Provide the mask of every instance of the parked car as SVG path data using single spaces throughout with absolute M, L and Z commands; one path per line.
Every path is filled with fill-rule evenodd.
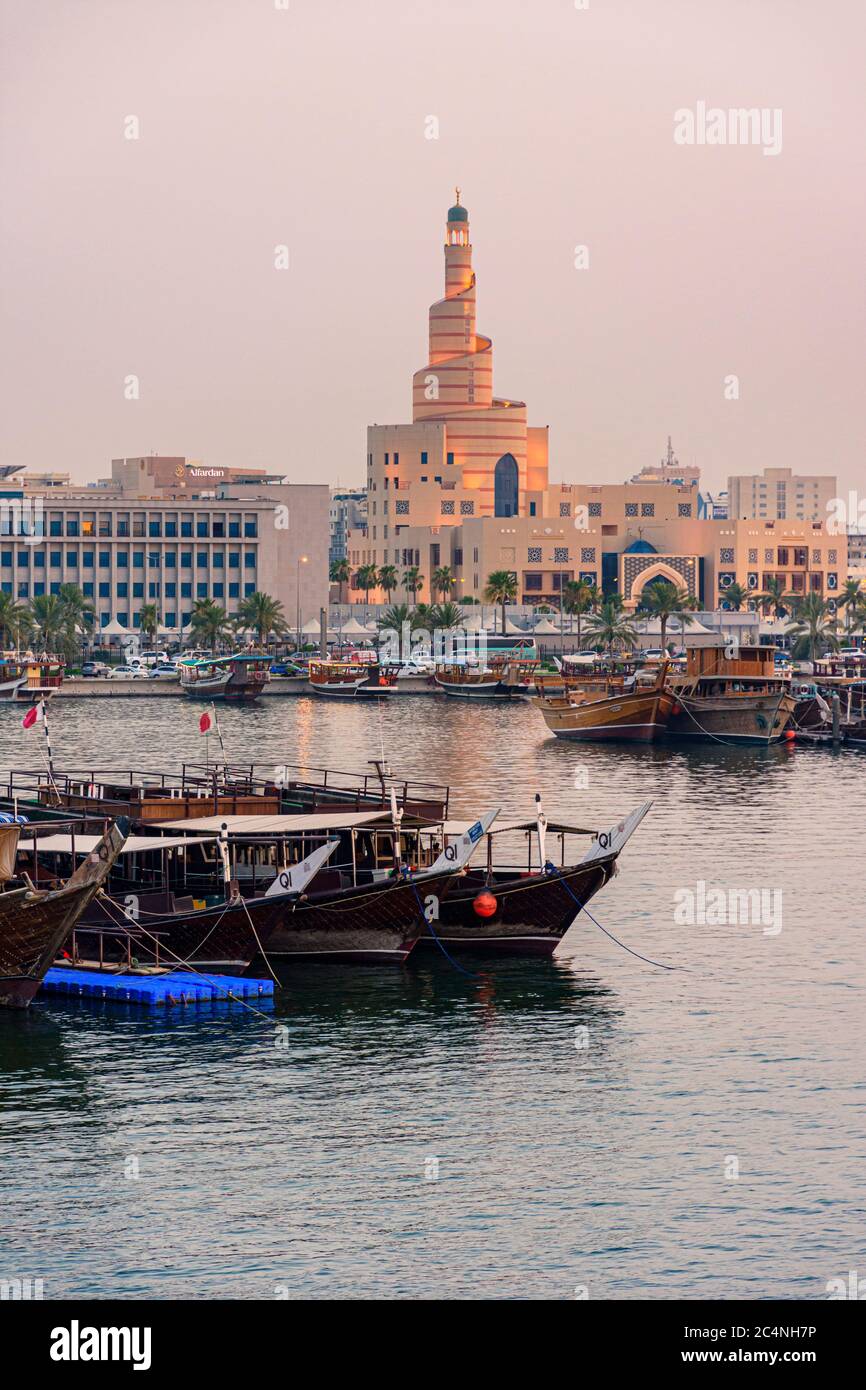
M 179 670 L 176 664 L 172 662 L 161 662 L 147 673 L 150 679 L 177 679 L 179 676 Z
M 138 679 L 147 678 L 147 673 L 141 669 L 130 665 L 122 664 L 112 668 L 111 675 L 111 679 Z
M 103 663 L 94 661 L 88 661 L 83 664 L 80 673 L 81 677 L 104 677 L 110 674 L 110 668 Z

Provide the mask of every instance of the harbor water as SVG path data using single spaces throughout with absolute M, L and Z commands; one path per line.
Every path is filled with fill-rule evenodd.
M 399 774 L 452 784 L 454 814 L 498 806 L 510 816 L 531 816 L 537 791 L 549 817 L 605 829 L 646 798 L 654 807 L 622 854 L 619 875 L 595 899 L 551 960 L 461 959 L 462 972 L 430 948 L 402 968 L 299 967 L 269 1008 L 145 1009 L 40 997 L 27 1013 L 0 1010 L 0 1278 L 41 1280 L 44 1297 L 153 1298 L 824 1299 L 828 1281 L 866 1271 L 862 1187 L 864 1128 L 864 909 L 857 842 L 866 813 L 866 753 L 785 745 L 766 750 L 700 746 L 570 746 L 551 739 L 535 709 L 406 697 L 383 707 L 286 698 L 219 714 L 232 759 L 363 770 L 384 752 Z M 59 701 L 49 712 L 57 767 L 168 769 L 206 755 L 193 703 L 143 699 L 132 702 Z M 20 709 L 0 705 L 0 768 L 40 767 L 42 730 L 22 731 Z

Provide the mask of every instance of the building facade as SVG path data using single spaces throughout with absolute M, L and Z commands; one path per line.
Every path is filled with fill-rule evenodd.
M 728 477 L 728 515 L 731 520 L 751 519 L 766 520 L 793 520 L 813 522 L 827 522 L 830 501 L 837 496 L 837 478 L 831 475 L 795 475 L 790 468 L 766 468 L 762 474 Z
M 289 625 L 315 617 L 328 600 L 329 488 L 324 484 L 290 484 L 257 470 L 212 468 L 182 459 L 155 456 L 112 461 L 112 477 L 82 488 L 65 481 L 42 491 L 40 478 L 4 479 L 0 523 L 0 587 L 22 603 L 42 594 L 57 594 L 64 583 L 76 584 L 91 603 L 98 628 L 113 621 L 133 632 L 139 627 L 142 604 L 155 603 L 163 636 L 179 633 L 189 623 L 195 600 L 211 599 L 233 616 L 244 598 L 259 590 L 281 601 Z

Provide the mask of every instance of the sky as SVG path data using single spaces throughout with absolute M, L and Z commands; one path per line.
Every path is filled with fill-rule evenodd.
M 111 458 L 154 452 L 200 459 L 209 465 L 270 467 L 295 481 L 363 484 L 367 425 L 411 420 L 411 373 L 426 363 L 427 306 L 442 295 L 444 220 L 456 184 L 470 213 L 481 331 L 494 337 L 496 394 L 528 402 L 530 424 L 550 426 L 551 480 L 619 483 L 662 456 L 669 433 L 681 464 L 698 464 L 707 487 L 770 465 L 838 475 L 841 491 L 859 486 L 863 454 L 865 6 L 856 0 L 581 0 L 286 0 L 124 0 L 0 0 L 1 358 L 0 462 L 67 471 L 79 482 L 109 475 Z M 678 143 L 674 132 L 698 106 L 781 111 L 781 145 Z

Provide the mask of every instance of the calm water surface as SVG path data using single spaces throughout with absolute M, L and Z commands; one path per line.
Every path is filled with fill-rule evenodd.
M 591 1298 L 823 1298 L 827 1280 L 866 1267 L 864 1204 L 864 937 L 860 839 L 866 806 L 864 754 L 786 747 L 772 750 L 583 748 L 556 743 L 531 707 L 468 706 L 419 697 L 379 709 L 281 698 L 221 715 L 231 757 L 360 769 L 384 747 L 399 773 L 452 783 L 458 813 L 495 805 L 523 817 L 540 790 L 549 815 L 605 827 L 647 797 L 655 806 L 622 856 L 620 874 L 592 904 L 598 921 L 638 952 L 679 969 L 658 970 L 619 949 L 586 919 L 572 928 L 553 961 L 475 962 L 471 978 L 426 955 L 404 969 L 300 968 L 266 1021 L 242 1010 L 160 1015 L 43 1000 L 23 1016 L 0 1010 L 0 1277 L 43 1278 L 45 1297 L 339 1297 L 572 1298 L 583 1285 Z M 79 701 L 52 706 L 52 737 L 57 765 L 166 766 L 203 756 L 195 708 L 177 701 Z M 781 931 L 743 924 L 679 925 L 673 895 L 702 881 L 709 887 L 782 889 Z M 21 732 L 20 711 L 0 705 L 0 768 L 38 765 L 38 733 Z

